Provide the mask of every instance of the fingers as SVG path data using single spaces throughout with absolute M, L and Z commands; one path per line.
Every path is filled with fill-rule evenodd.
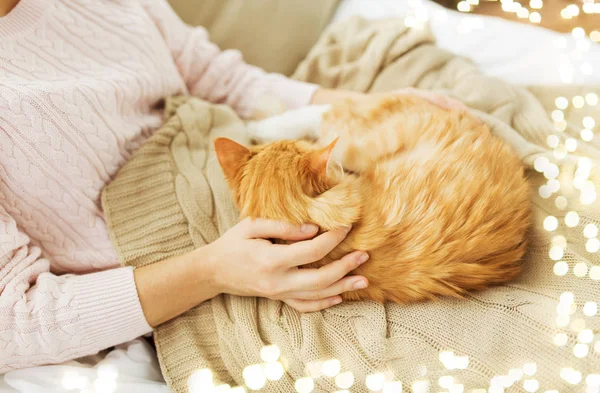
M 395 94 L 406 95 L 415 95 L 427 100 L 431 103 L 441 108 L 451 110 L 456 110 L 467 111 L 468 107 L 464 104 L 458 100 L 439 94 L 434 93 L 426 90 L 422 90 L 410 87 L 401 89 L 395 91 Z
M 434 103 L 439 106 L 446 109 L 455 110 L 464 110 L 464 111 L 468 110 L 467 106 L 465 105 L 461 102 L 457 100 L 452 99 L 448 97 L 440 96 L 439 96 L 434 99 L 436 100 Z
M 282 249 L 284 253 L 284 259 L 290 263 L 290 267 L 303 265 L 317 261 L 323 258 L 327 255 L 340 243 L 345 239 L 350 229 L 350 227 L 332 230 L 324 233 L 312 239 L 292 244 Z
M 286 293 L 313 291 L 321 291 L 342 279 L 350 272 L 368 260 L 368 254 L 358 251 L 347 255 L 339 260 L 328 264 L 317 269 L 299 269 L 293 273 L 290 273 L 285 280 L 284 284 L 287 289 Z M 327 296 L 327 293 L 322 296 L 317 296 L 309 297 L 313 299 Z
M 343 292 L 347 292 L 366 288 L 368 285 L 368 281 L 365 277 L 359 276 L 349 276 L 341 279 L 326 288 L 309 291 L 294 292 L 288 295 L 292 298 L 302 300 L 319 300 L 334 297 L 343 293 Z
M 429 101 L 435 105 L 444 109 L 453 110 L 466 110 L 468 109 L 466 105 L 459 101 L 446 96 L 425 91 L 417 91 L 413 94 L 416 94 Z
M 243 233 L 244 236 L 249 239 L 265 239 L 272 238 L 295 241 L 303 240 L 312 238 L 318 232 L 318 227 L 313 224 L 296 225 L 284 222 L 264 219 L 251 219 L 247 218 L 239 224 L 239 228 Z
M 284 302 L 300 312 L 310 312 L 319 311 L 340 303 L 342 302 L 341 296 L 335 296 L 329 298 L 317 300 L 286 299 Z

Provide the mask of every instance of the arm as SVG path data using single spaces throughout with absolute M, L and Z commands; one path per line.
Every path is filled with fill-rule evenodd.
M 345 238 L 349 228 L 327 232 L 313 238 L 317 230 L 316 226 L 307 225 L 301 227 L 276 221 L 246 219 L 232 228 L 216 241 L 182 256 L 136 269 L 135 274 L 140 300 L 148 322 L 154 326 L 173 318 L 200 303 L 220 293 L 227 293 L 240 296 L 257 296 L 280 300 L 302 312 L 317 311 L 341 302 L 340 293 L 365 288 L 368 284 L 366 277 L 347 275 L 368 259 L 367 253 L 357 251 L 318 269 L 297 269 L 301 265 L 311 263 L 325 256 Z M 278 238 L 297 242 L 288 246 L 275 244 L 263 239 Z
M 31 245 L 28 236 L 17 228 L 16 223 L 4 208 L 0 205 L 0 374 L 13 369 L 36 365 L 56 363 L 95 353 L 108 347 L 128 341 L 147 333 L 151 330 L 144 317 L 138 298 L 131 268 L 121 268 L 108 271 L 78 276 L 74 275 L 56 276 L 50 273 L 50 262 L 42 257 L 40 249 Z
M 341 302 L 340 293 L 366 287 L 368 283 L 364 277 L 346 275 L 368 259 L 364 252 L 355 252 L 318 269 L 297 269 L 299 265 L 312 262 L 326 255 L 346 237 L 347 230 L 330 231 L 312 239 L 318 228 L 310 226 L 308 231 L 296 226 L 264 220 L 241 222 L 213 243 L 184 255 L 136 269 L 120 268 L 92 274 L 56 276 L 49 272 L 49 261 L 41 257 L 39 248 L 30 245 L 29 237 L 20 230 L 4 208 L 0 207 L 0 374 L 23 367 L 58 363 L 91 354 L 151 332 L 151 326 L 156 326 L 221 293 L 229 293 L 242 296 L 259 296 L 282 300 L 300 311 L 316 311 Z M 281 238 L 298 242 L 288 246 L 275 245 L 262 238 Z
M 223 292 L 212 278 L 212 267 L 206 261 L 207 255 L 203 255 L 203 249 L 191 253 L 162 261 L 136 269 L 134 273 L 140 301 L 145 316 L 149 324 L 154 327 L 183 313 L 195 306 Z
M 205 28 L 188 26 L 180 19 L 165 0 L 144 0 L 143 4 L 146 12 L 156 25 L 170 50 L 178 70 L 183 77 L 191 94 L 215 103 L 224 103 L 234 108 L 241 117 L 251 117 L 258 102 L 264 95 L 274 96 L 282 100 L 287 109 L 294 109 L 308 104 L 317 87 L 316 85 L 295 81 L 278 74 L 269 74 L 259 68 L 244 63 L 240 52 L 236 50 L 221 50 L 209 40 Z

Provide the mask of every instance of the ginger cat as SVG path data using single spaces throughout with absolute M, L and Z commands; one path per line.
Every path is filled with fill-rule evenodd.
M 308 222 L 318 224 L 323 231 L 352 224 L 352 229 L 345 240 L 325 258 L 308 267 L 319 267 L 356 250 L 368 251 L 370 260 L 352 272 L 369 278 L 369 288 L 343 294 L 345 300 L 370 299 L 379 302 L 389 301 L 404 303 L 433 299 L 440 296 L 462 296 L 466 291 L 479 290 L 514 279 L 521 272 L 521 260 L 526 248 L 526 234 L 530 221 L 529 190 L 520 161 L 507 145 L 491 134 L 489 129 L 467 113 L 443 110 L 422 99 L 408 96 L 339 103 L 331 107 L 303 108 L 300 133 L 315 133 L 318 141 L 286 140 L 248 148 L 222 137 L 215 141 L 216 153 L 242 217 L 277 219 L 299 224 Z M 286 123 L 294 114 L 286 114 L 254 124 L 254 131 L 269 140 L 265 126 Z M 286 132 L 298 138 L 298 129 L 288 125 Z M 317 121 L 305 119 L 312 112 Z M 317 124 L 314 131 L 306 125 Z

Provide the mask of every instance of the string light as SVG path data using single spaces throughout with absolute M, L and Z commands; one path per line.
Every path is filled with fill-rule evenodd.
M 547 143 L 549 147 L 554 148 L 558 146 L 560 141 L 558 137 L 558 136 L 552 134 L 547 137 Z M 563 112 L 558 111 L 561 113 Z
M 579 318 L 576 318 L 571 324 L 571 326 L 570 326 L 573 331 L 578 332 L 585 328 L 585 322 L 583 319 Z
M 564 333 L 559 333 L 555 335 L 553 341 L 555 345 L 560 346 L 564 346 L 566 345 L 568 340 L 568 336 Z
M 579 7 L 575 4 L 571 4 L 566 7 L 572 17 L 577 16 L 579 15 L 580 11 Z
M 587 14 L 591 14 L 594 13 L 595 10 L 594 5 L 593 3 L 584 3 L 582 7 L 583 12 Z
M 266 384 L 267 380 L 263 372 L 263 368 L 259 365 L 252 365 L 245 367 L 242 374 L 244 379 L 244 384 L 253 390 L 259 390 L 263 388 Z
M 537 380 L 533 379 L 528 379 L 523 382 L 523 386 L 526 391 L 532 393 L 537 392 L 537 391 L 539 388 L 539 383 Z
M 530 22 L 537 24 L 541 22 L 542 19 L 540 14 L 537 12 L 532 12 L 531 14 L 530 12 L 529 18 Z
M 429 381 L 421 380 L 419 381 L 414 381 L 412 385 L 412 389 L 413 393 L 428 393 L 429 391 Z
M 560 182 L 556 179 L 549 179 L 547 183 L 548 188 L 554 193 L 559 191 L 560 189 Z
M 599 100 L 597 94 L 593 93 L 589 93 L 585 95 L 585 100 L 589 106 L 595 106 L 597 105 Z M 600 32 L 598 32 L 599 33 L 600 35 Z
M 471 5 L 466 1 L 460 1 L 457 5 L 457 7 L 458 11 L 463 12 L 469 12 L 471 9 Z
M 577 148 L 578 143 L 577 142 L 574 138 L 568 138 L 565 142 L 565 147 L 568 152 L 574 152 Z
M 264 366 L 264 373 L 267 379 L 271 380 L 272 381 L 276 381 L 281 379 L 284 373 L 284 369 L 281 363 L 279 362 L 275 362 L 273 363 L 269 363 L 265 365 Z
M 333 359 L 332 360 L 328 360 L 324 362 L 323 361 L 322 370 L 323 374 L 330 377 L 334 377 L 339 373 L 341 369 L 341 365 L 338 359 Z
M 567 208 L 568 203 L 567 199 L 563 196 L 560 196 L 555 199 L 555 204 L 558 209 L 563 210 Z
M 521 369 L 515 368 L 514 369 L 510 369 L 508 375 L 513 382 L 513 383 L 519 381 L 523 376 L 523 372 Z
M 589 329 L 584 329 L 579 332 L 578 337 L 578 341 L 582 343 L 590 343 L 593 341 L 594 335 L 593 331 Z
M 584 116 L 582 123 L 585 128 L 589 129 L 593 129 L 595 126 L 595 120 L 590 116 L 586 116 L 585 118 Z
M 583 262 L 579 262 L 574 266 L 573 271 L 574 275 L 578 277 L 584 277 L 586 276 L 588 272 L 588 268 L 586 264 Z
M 589 346 L 585 344 L 577 343 L 573 348 L 573 354 L 578 358 L 582 358 L 587 356 L 589 352 Z
M 598 310 L 598 304 L 592 301 L 589 301 L 585 303 L 583 307 L 583 311 L 584 315 L 591 317 L 596 315 Z
M 556 230 L 558 226 L 558 220 L 553 216 L 549 216 L 545 218 L 543 223 L 544 229 L 545 229 L 550 232 Z
M 557 97 L 555 101 L 555 105 L 558 109 L 563 110 L 567 108 L 569 104 L 569 100 L 565 97 L 562 96 L 558 97 Z M 564 118 L 564 112 L 563 114 L 563 120 Z
M 582 381 L 582 376 L 581 372 L 569 367 L 570 368 L 562 368 L 560 371 L 560 377 L 567 382 L 573 385 L 575 385 Z
M 548 179 L 553 179 L 557 177 L 560 173 L 559 168 L 556 164 L 552 163 L 549 163 L 544 170 L 544 176 Z
M 375 373 L 377 374 L 367 375 L 367 376 L 365 380 L 365 384 L 370 391 L 379 391 L 383 389 L 384 388 L 385 380 L 385 375 L 382 373 Z
M 271 346 L 266 346 L 261 349 L 261 359 L 266 362 L 274 362 L 278 360 L 280 355 L 280 351 L 278 347 L 275 345 L 269 345 Z
M 402 393 L 403 389 L 403 384 L 399 381 L 391 381 L 385 383 L 383 388 L 382 393 Z
M 455 384 L 449 387 L 449 393 L 463 393 L 464 391 L 464 385 L 462 384 Z
M 553 273 L 558 276 L 563 276 L 567 274 L 569 268 L 567 263 L 563 261 L 559 261 L 554 264 Z
M 597 238 L 590 238 L 592 239 L 588 239 L 586 243 L 586 251 L 590 252 L 588 253 L 593 253 L 597 252 L 600 248 L 600 240 Z
M 589 277 L 593 280 L 600 280 L 600 266 L 592 266 L 589 271 Z
M 443 388 L 448 389 L 454 384 L 454 377 L 450 376 L 443 376 L 439 378 L 438 382 L 439 386 Z
M 541 0 L 530 0 L 529 4 L 532 9 L 541 9 L 543 6 L 543 1 Z
M 568 227 L 574 227 L 578 225 L 580 220 L 580 218 L 576 211 L 571 211 L 566 214 L 566 215 L 564 219 L 565 223 Z
M 535 363 L 526 363 L 523 367 L 523 373 L 528 376 L 532 376 L 536 374 L 537 370 L 537 364 Z
M 525 19 L 529 17 L 530 13 L 528 9 L 526 8 L 520 8 L 517 12 L 517 16 L 520 18 Z
M 587 142 L 591 141 L 593 139 L 594 135 L 592 131 L 592 130 L 587 129 L 583 129 L 580 134 L 582 140 L 586 141 Z
M 310 393 L 313 391 L 314 387 L 314 381 L 311 377 L 307 377 L 305 378 L 301 378 L 295 381 L 295 388 L 298 393 Z

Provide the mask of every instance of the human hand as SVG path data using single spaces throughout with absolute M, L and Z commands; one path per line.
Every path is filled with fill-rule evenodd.
M 467 106 L 459 101 L 443 95 L 435 93 L 431 91 L 414 88 L 410 87 L 395 90 L 390 92 L 380 93 L 375 93 L 382 96 L 391 95 L 407 95 L 418 96 L 443 109 L 464 111 L 468 110 Z
M 314 237 L 318 229 L 315 225 L 298 226 L 281 222 L 259 219 L 255 220 L 245 219 L 228 231 L 216 241 L 197 250 L 199 257 L 210 263 L 214 283 L 221 293 L 228 293 L 241 296 L 259 296 L 283 301 L 301 312 L 317 311 L 342 302 L 340 294 L 347 291 L 365 288 L 369 284 L 364 276 L 345 276 L 366 261 L 369 256 L 364 252 L 356 251 L 345 256 L 341 259 L 318 268 L 307 268 L 299 269 L 299 266 L 311 263 L 322 259 L 346 237 L 349 228 L 329 231 Z M 289 245 L 273 244 L 266 238 L 275 238 L 297 242 Z
M 388 92 L 368 93 L 368 94 L 344 90 L 318 89 L 312 97 L 311 104 L 315 105 L 330 104 L 350 98 L 356 100 L 367 99 L 371 99 L 375 97 L 381 97 L 397 95 L 409 95 L 418 96 L 443 109 L 465 111 L 468 109 L 466 105 L 455 99 L 426 90 L 409 87 L 395 90 Z

